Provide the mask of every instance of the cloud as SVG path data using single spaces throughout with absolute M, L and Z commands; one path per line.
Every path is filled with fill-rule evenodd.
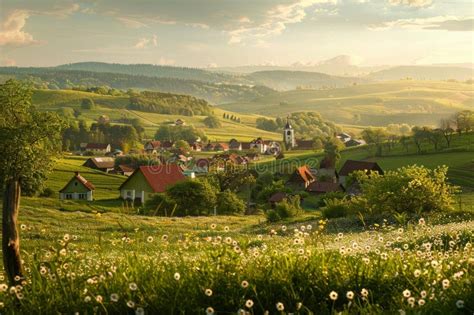
M 401 19 L 393 21 L 386 22 L 379 24 L 370 26 L 369 29 L 376 30 L 381 30 L 399 28 L 403 29 L 424 30 L 436 30 L 459 31 L 474 31 L 474 17 L 467 17 L 443 16 L 439 16 L 435 17 L 424 18 L 406 19 Z
M 12 45 L 13 46 L 22 46 L 34 44 L 38 43 L 40 41 L 35 40 L 32 35 L 24 31 L 23 30 L 30 15 L 27 11 L 19 10 L 14 10 L 11 14 L 7 16 L 1 27 L 0 32 L 0 46 Z
M 426 7 L 431 5 L 433 1 L 431 0 L 388 0 L 391 5 L 403 5 L 411 7 Z
M 116 19 L 128 28 L 137 29 L 144 27 L 148 27 L 148 25 L 142 22 L 131 18 L 125 17 L 117 17 Z
M 149 47 L 150 43 L 152 45 L 150 46 L 157 47 L 158 45 L 158 39 L 156 35 L 154 35 L 150 38 L 145 38 L 147 37 L 140 38 L 136 44 L 133 47 L 137 49 L 143 49 Z

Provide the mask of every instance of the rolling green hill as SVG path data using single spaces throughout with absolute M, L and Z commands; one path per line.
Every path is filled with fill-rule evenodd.
M 45 110 L 64 112 L 69 109 L 81 111 L 78 119 L 82 119 L 89 123 L 95 122 L 101 115 L 107 115 L 110 119 L 112 123 L 120 123 L 121 118 L 139 118 L 145 127 L 147 137 L 151 139 L 161 123 L 172 122 L 179 118 L 183 120 L 188 124 L 203 129 L 211 141 L 227 141 L 232 138 L 236 138 L 241 141 L 249 141 L 259 136 L 267 139 L 280 140 L 281 136 L 279 133 L 264 131 L 256 128 L 256 121 L 260 116 L 252 114 L 239 114 L 216 107 L 211 107 L 211 109 L 222 124 L 222 128 L 207 128 L 203 122 L 205 116 L 200 116 L 196 115 L 192 116 L 160 114 L 127 109 L 127 106 L 130 102 L 128 96 L 111 96 L 72 90 L 35 90 L 33 96 L 33 103 Z M 85 110 L 81 108 L 81 101 L 85 98 L 89 98 L 93 100 L 96 105 L 93 109 Z M 240 123 L 227 119 L 222 118 L 224 113 L 239 117 L 241 121 Z
M 382 126 L 392 123 L 404 123 L 422 125 L 435 125 L 441 118 L 463 109 L 474 109 L 474 94 L 473 85 L 464 83 L 433 81 L 421 81 L 403 80 L 363 85 L 356 85 L 344 88 L 325 90 L 298 90 L 283 92 L 265 97 L 261 97 L 249 102 L 242 102 L 222 105 L 221 108 L 237 112 L 254 113 L 271 116 L 281 116 L 291 112 L 300 111 L 318 111 L 326 119 L 342 124 Z
M 416 80 L 446 80 L 453 79 L 462 81 L 472 79 L 474 78 L 474 69 L 451 66 L 400 66 L 378 71 L 367 75 L 367 78 L 374 80 L 397 80 L 409 77 Z

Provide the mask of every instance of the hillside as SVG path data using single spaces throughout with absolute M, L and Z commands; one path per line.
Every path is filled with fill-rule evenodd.
M 218 107 L 211 107 L 210 109 L 216 116 L 221 121 L 222 127 L 214 129 L 207 128 L 203 122 L 205 116 L 194 115 L 193 116 L 161 114 L 129 109 L 130 99 L 126 96 L 111 96 L 72 90 L 35 90 L 33 96 L 33 103 L 42 109 L 67 113 L 77 109 L 80 113 L 79 119 L 84 120 L 89 123 L 95 122 L 101 115 L 107 115 L 110 119 L 112 123 L 121 123 L 122 118 L 139 118 L 145 128 L 146 136 L 152 138 L 160 123 L 170 123 L 179 118 L 192 125 L 205 131 L 211 141 L 227 141 L 232 138 L 236 138 L 242 141 L 249 141 L 258 136 L 268 139 L 280 139 L 281 137 L 279 133 L 264 131 L 256 128 L 256 121 L 259 116 L 251 114 L 238 114 L 230 111 L 226 111 Z M 93 100 L 96 106 L 93 109 L 85 110 L 81 108 L 81 103 L 84 98 L 89 98 Z M 223 113 L 236 116 L 242 119 L 240 123 L 223 118 Z
M 373 80 L 385 81 L 388 80 L 396 80 L 410 78 L 417 80 L 447 80 L 451 79 L 463 81 L 473 79 L 474 77 L 474 69 L 461 67 L 449 66 L 401 66 L 397 67 L 394 67 L 371 73 L 366 77 Z
M 338 77 L 316 72 L 292 71 L 274 70 L 276 71 L 262 71 L 251 73 L 246 77 L 257 83 L 277 90 L 293 90 L 299 87 L 319 89 L 320 88 L 332 88 L 349 86 L 355 83 L 362 83 L 367 80 L 353 77 Z
M 357 85 L 345 88 L 325 90 L 298 90 L 283 92 L 270 96 L 258 98 L 250 102 L 244 102 L 222 105 L 221 108 L 237 112 L 254 113 L 271 116 L 282 116 L 294 111 L 318 111 L 326 119 L 342 124 L 383 126 L 392 123 L 403 123 L 423 125 L 432 125 L 438 123 L 440 118 L 445 117 L 459 110 L 474 108 L 474 95 L 473 86 L 469 84 L 449 82 L 423 81 L 409 81 L 406 80 L 363 85 Z
M 208 101 L 215 104 L 231 102 L 251 100 L 255 98 L 272 94 L 276 92 L 267 87 L 261 86 L 216 83 L 194 80 L 188 80 L 176 78 L 166 78 L 116 73 L 85 71 L 67 70 L 63 70 L 51 68 L 29 68 L 7 67 L 0 67 L 0 79 L 5 80 L 9 77 L 32 81 L 36 87 L 40 88 L 59 89 L 69 89 L 75 86 L 87 87 L 96 86 L 107 86 L 113 88 L 125 90 L 132 89 L 157 91 L 166 93 L 183 94 L 191 95 Z

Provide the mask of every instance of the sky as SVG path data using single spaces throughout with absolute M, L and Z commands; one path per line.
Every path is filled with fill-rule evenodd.
M 385 65 L 451 63 L 474 63 L 474 1 L 468 0 L 147 0 L 0 0 L 0 66 L 53 66 L 61 64 L 86 61 L 95 61 L 121 63 L 143 63 L 197 67 L 216 67 L 250 65 L 271 65 L 314 64 L 339 55 L 348 55 L 350 63 L 356 65 Z

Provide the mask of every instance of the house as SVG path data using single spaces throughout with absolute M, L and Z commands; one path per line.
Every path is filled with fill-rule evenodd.
M 318 182 L 330 182 L 337 183 L 339 179 L 339 175 L 336 169 L 335 164 L 335 160 L 332 160 L 326 157 L 320 162 L 319 168 L 315 171 L 316 178 Z
M 194 141 L 188 141 L 189 146 L 192 151 L 200 152 L 202 149 L 202 144 L 200 142 Z
M 344 192 L 345 190 L 343 186 L 341 184 L 332 182 L 322 182 L 316 181 L 309 184 L 309 185 L 306 189 L 307 192 L 318 195 L 327 193 L 332 192 Z
M 114 170 L 110 171 L 110 173 L 115 174 L 130 176 L 135 170 L 134 168 L 128 165 L 123 164 L 115 167 Z
M 87 143 L 84 148 L 85 151 L 89 151 L 95 154 L 101 154 L 105 155 L 107 153 L 111 152 L 111 146 L 110 144 L 98 143 Z
M 263 154 L 267 151 L 267 145 L 263 139 L 259 137 L 260 138 L 254 139 L 254 140 L 250 142 L 250 149 L 253 149 L 257 151 L 258 153 Z
M 299 150 L 313 150 L 313 146 L 314 142 L 313 140 L 307 140 L 297 139 L 296 142 L 296 149 Z
M 75 174 L 71 179 L 59 192 L 59 199 L 64 200 L 82 200 L 93 201 L 93 192 L 95 189 L 94 185 L 88 181 L 77 172 Z
M 250 150 L 252 147 L 251 143 L 247 142 L 242 142 L 241 145 L 241 149 L 244 150 Z
M 348 134 L 343 132 L 344 133 L 339 133 L 336 137 L 340 139 L 341 141 L 345 143 L 346 142 L 350 140 L 351 138 L 352 137 Z
M 378 173 L 383 175 L 384 173 L 382 169 L 376 162 L 360 161 L 351 160 L 347 160 L 342 167 L 339 172 L 339 183 L 345 186 L 347 176 L 356 171 L 363 171 L 369 174 L 372 172 L 378 172 Z
M 184 120 L 178 118 L 175 122 L 176 127 L 177 126 L 181 126 L 186 124 Z
M 242 143 L 235 139 L 231 139 L 229 142 L 229 150 L 240 151 L 242 150 Z
M 115 168 L 115 159 L 111 157 L 94 157 L 86 160 L 83 166 L 102 171 L 107 173 L 111 171 Z
M 110 118 L 106 115 L 102 115 L 97 119 L 99 120 L 97 120 L 99 124 L 108 124 L 110 122 Z
M 154 154 L 158 153 L 161 147 L 161 141 L 155 140 L 157 141 L 151 141 L 147 142 L 144 146 L 144 149 L 147 154 Z
M 202 148 L 204 152 L 205 151 L 209 151 L 207 152 L 214 151 L 214 146 L 213 144 L 209 142 L 207 145 Z
M 357 146 L 364 145 L 367 143 L 364 140 L 360 139 L 361 140 L 357 139 L 351 139 L 345 142 L 345 144 L 346 147 L 352 147 Z
M 141 166 L 119 187 L 121 199 L 136 201 L 142 203 L 146 202 L 153 194 L 165 192 L 166 188 L 186 179 L 186 178 L 182 171 L 180 166 L 176 164 L 160 164 L 162 165 L 145 166 Z
M 228 161 L 235 165 L 245 165 L 249 162 L 248 161 L 246 157 L 243 157 L 237 154 L 230 154 L 228 158 Z
M 277 205 L 276 204 L 281 202 L 287 198 L 287 194 L 284 192 L 277 192 L 271 196 L 268 200 L 268 201 L 272 208 L 273 208 Z
M 174 142 L 172 141 L 166 140 L 161 142 L 161 148 L 165 150 L 169 150 L 173 148 L 174 146 Z
M 315 178 L 310 169 L 307 165 L 302 165 L 304 166 L 298 167 L 296 169 L 291 175 L 287 183 L 287 185 L 291 186 L 296 189 L 300 189 L 302 190 L 306 189 L 309 185 L 310 184 L 315 181 Z
M 210 162 L 209 159 L 203 158 L 196 160 L 195 164 L 193 169 L 196 174 L 207 174 L 209 171 L 210 166 Z

